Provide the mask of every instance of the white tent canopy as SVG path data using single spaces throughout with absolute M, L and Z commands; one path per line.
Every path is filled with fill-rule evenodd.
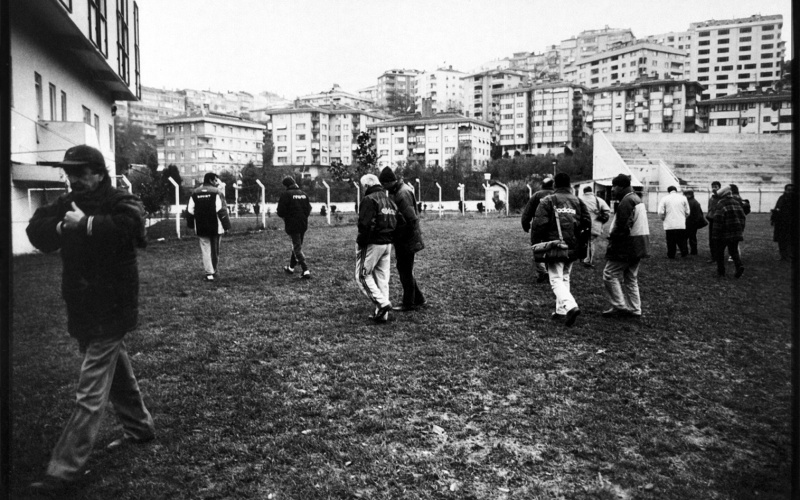
M 602 131 L 596 131 L 593 137 L 593 172 L 592 179 L 594 183 L 604 186 L 610 186 L 613 178 L 620 174 L 631 175 L 631 187 L 643 187 L 643 185 L 636 175 L 632 172 Z

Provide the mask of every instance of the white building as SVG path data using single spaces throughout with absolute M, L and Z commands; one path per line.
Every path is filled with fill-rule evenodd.
M 644 76 L 656 78 L 671 78 L 680 79 L 684 77 L 684 68 L 687 58 L 686 51 L 644 41 L 642 42 L 633 42 L 581 59 L 565 70 L 564 79 L 584 86 L 588 88 L 598 88 L 607 86 L 617 83 L 630 83 Z
M 10 2 L 11 110 L 12 249 L 13 253 L 27 253 L 33 251 L 25 232 L 28 221 L 37 208 L 50 202 L 65 189 L 65 177 L 62 170 L 50 166 L 63 160 L 65 151 L 74 145 L 87 144 L 103 152 L 109 172 L 115 182 L 114 128 L 113 101 L 136 101 L 140 94 L 138 7 L 133 0 L 117 0 L 115 9 L 107 11 L 105 1 L 26 0 Z
M 376 106 L 373 100 L 364 98 L 347 92 L 342 90 L 338 84 L 334 84 L 331 90 L 299 97 L 297 99 L 297 103 L 313 106 L 323 106 L 328 105 L 337 106 L 342 105 L 364 110 L 372 109 Z
M 764 91 L 759 90 L 753 91 L 740 92 L 736 94 L 722 97 L 699 103 L 699 113 L 708 133 L 773 134 L 791 134 L 793 129 L 792 114 L 792 90 L 775 91 L 771 89 Z
M 424 71 L 417 77 L 416 96 L 415 103 L 418 110 L 422 109 L 422 99 L 430 99 L 431 112 L 435 113 L 442 112 L 462 112 L 463 106 L 464 84 L 462 79 L 464 73 L 450 68 L 439 68 L 433 71 Z

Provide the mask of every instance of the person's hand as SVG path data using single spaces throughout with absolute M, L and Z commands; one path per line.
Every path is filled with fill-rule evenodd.
M 63 229 L 69 230 L 76 229 L 79 225 L 81 221 L 85 216 L 85 213 L 72 201 L 72 210 L 67 212 L 64 217 L 63 222 Z

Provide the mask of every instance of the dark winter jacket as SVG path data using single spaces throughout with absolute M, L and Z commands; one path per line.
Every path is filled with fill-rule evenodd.
M 711 238 L 715 240 L 728 241 L 742 241 L 746 217 L 743 209 L 741 203 L 734 198 L 732 194 L 728 194 L 720 198 L 717 204 L 713 222 Z
M 634 262 L 642 258 L 649 257 L 649 226 L 645 207 L 640 198 L 629 187 L 620 192 L 623 196 L 617 205 L 609 236 L 606 258 L 611 261 Z
M 792 210 L 792 202 L 793 192 L 788 192 L 780 196 L 775 207 L 771 213 L 771 223 L 774 227 L 773 236 L 773 241 L 782 241 L 785 239 L 790 239 L 792 234 L 792 229 L 794 217 Z
M 521 221 L 522 227 L 525 232 L 529 232 L 531 227 L 531 223 L 536 213 L 538 206 L 543 198 L 553 193 L 553 189 L 542 189 L 533 194 L 524 208 L 521 217 Z M 531 243 L 534 244 L 534 235 L 531 233 Z
M 396 250 L 410 252 L 415 252 L 424 249 L 419 219 L 417 211 L 417 204 L 414 192 L 408 185 L 401 181 L 397 181 L 388 191 L 391 198 L 397 208 L 397 225 L 393 237 L 393 241 Z
M 705 218 L 701 205 L 694 197 L 686 197 L 690 208 L 690 213 L 686 220 L 686 229 L 699 229 L 709 225 Z
M 374 185 L 367 189 L 361 203 L 359 210 L 357 243 L 359 247 L 364 247 L 370 244 L 392 244 L 393 234 L 397 224 L 396 219 L 397 208 L 393 201 L 389 199 L 384 189 L 379 185 Z
M 194 228 L 197 235 L 206 237 L 221 234 L 230 229 L 231 225 L 224 196 L 215 186 L 205 183 L 193 191 L 187 207 L 187 224 L 190 229 Z
M 579 198 L 572 194 L 570 188 L 557 188 L 551 195 L 544 197 L 538 205 L 531 229 L 533 243 L 550 241 L 559 239 L 559 235 L 556 217 L 558 217 L 564 242 L 569 246 L 570 261 L 576 259 L 575 251 L 579 245 L 579 239 L 582 232 L 591 231 L 591 216 L 585 204 Z
M 136 248 L 146 246 L 144 209 L 138 198 L 121 189 L 114 188 L 107 177 L 95 191 L 81 194 L 71 193 L 59 197 L 53 204 L 37 209 L 27 227 L 27 235 L 34 246 L 45 253 L 61 249 L 62 266 L 62 295 L 66 303 L 69 334 L 82 342 L 104 338 L 118 338 L 136 328 L 138 319 L 138 300 L 139 284 Z M 63 230 L 60 236 L 56 230 L 67 212 L 72 210 L 73 201 L 86 215 L 77 228 Z
M 290 234 L 305 233 L 308 226 L 308 218 L 311 212 L 311 205 L 307 195 L 295 184 L 288 187 L 286 191 L 280 197 L 277 207 L 277 215 L 284 219 L 286 233 Z
M 720 198 L 716 193 L 712 193 L 708 201 L 708 209 L 706 215 L 707 220 L 713 221 L 715 214 L 716 207 Z

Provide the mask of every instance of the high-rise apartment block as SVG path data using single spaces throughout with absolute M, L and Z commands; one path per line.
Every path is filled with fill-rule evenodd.
M 439 68 L 433 71 L 425 71 L 419 74 L 417 79 L 416 108 L 422 110 L 422 99 L 429 99 L 432 113 L 449 111 L 461 113 L 463 107 L 464 85 L 462 78 L 465 74 L 461 71 L 453 70 L 451 65 L 449 68 Z
M 752 89 L 769 86 L 781 78 L 782 66 L 785 50 L 785 42 L 781 41 L 782 23 L 782 15 L 755 16 L 729 20 L 716 20 L 692 23 L 689 30 L 693 32 L 693 42 L 691 48 L 691 79 L 699 81 L 703 86 L 707 97 L 716 98 L 736 93 L 741 89 Z
M 202 183 L 203 176 L 208 172 L 219 173 L 223 171 L 237 173 L 251 161 L 256 167 L 261 167 L 265 125 L 229 115 L 225 115 L 209 112 L 166 119 L 157 122 L 157 148 L 159 165 L 173 164 L 177 166 L 186 185 L 190 186 Z
M 471 159 L 471 169 L 478 170 L 485 168 L 490 158 L 491 144 L 491 125 L 485 121 L 469 118 L 453 113 L 441 113 L 427 117 L 415 116 L 411 117 L 400 117 L 368 125 L 368 129 L 372 132 L 379 157 L 378 167 L 395 166 L 402 163 L 419 162 L 427 166 L 445 166 L 445 162 L 456 154 L 459 147 L 468 148 Z
M 583 59 L 612 49 L 622 44 L 626 44 L 635 40 L 632 31 L 628 29 L 619 29 L 606 27 L 601 29 L 582 31 L 578 36 L 564 40 L 559 44 L 557 50 L 560 70 L 559 74 L 563 77 L 570 67 L 580 63 Z
M 24 230 L 34 211 L 66 191 L 64 171 L 51 166 L 62 162 L 66 150 L 75 145 L 86 144 L 101 150 L 112 180 L 115 184 L 115 139 L 113 109 L 114 101 L 135 101 L 139 98 L 141 83 L 139 48 L 139 11 L 137 3 L 131 0 L 117 0 L 115 9 L 107 10 L 96 1 L 28 0 L 9 2 L 10 48 L 10 129 L 2 132 L 10 135 L 11 150 L 10 161 L 2 167 L 11 169 L 11 207 L 12 253 L 27 253 L 33 251 Z
M 586 120 L 593 130 L 607 132 L 649 132 L 653 133 L 670 132 L 696 132 L 696 107 L 701 99 L 702 88 L 697 82 L 673 79 L 652 79 L 644 78 L 635 82 L 587 90 L 591 100 L 591 112 L 587 113 Z
M 382 107 L 386 106 L 392 96 L 396 96 L 404 100 L 404 102 L 413 103 L 416 97 L 417 79 L 420 71 L 416 70 L 397 69 L 393 69 L 384 72 L 377 80 L 376 99 L 376 104 Z
M 683 78 L 686 59 L 686 51 L 651 43 L 646 41 L 628 43 L 606 51 L 579 60 L 565 71 L 564 79 L 591 88 L 603 87 L 616 83 L 630 83 L 642 77 L 665 78 Z
M 464 86 L 464 115 L 491 123 L 494 129 L 495 135 L 499 134 L 500 98 L 494 93 L 511 88 L 515 88 L 523 84 L 527 76 L 525 72 L 514 70 L 490 70 L 471 74 L 463 76 Z
M 500 128 L 499 143 L 504 152 L 518 152 L 522 154 L 543 154 L 563 151 L 563 146 L 577 147 L 591 135 L 591 131 L 585 125 L 584 114 L 587 103 L 586 89 L 582 86 L 565 82 L 539 83 L 529 87 L 522 87 L 498 91 L 494 94 L 499 97 L 500 109 Z
M 370 99 L 366 99 L 360 96 L 355 95 L 342 90 L 338 84 L 334 84 L 331 90 L 314 94 L 298 97 L 296 101 L 301 104 L 313 106 L 328 106 L 326 105 L 337 106 L 342 105 L 364 110 L 371 109 L 375 107 L 374 101 Z
M 120 101 L 116 102 L 117 109 L 116 116 L 124 122 L 141 126 L 144 137 L 155 138 L 157 134 L 156 121 L 186 114 L 186 101 L 184 91 L 168 90 L 142 86 L 140 101 Z

